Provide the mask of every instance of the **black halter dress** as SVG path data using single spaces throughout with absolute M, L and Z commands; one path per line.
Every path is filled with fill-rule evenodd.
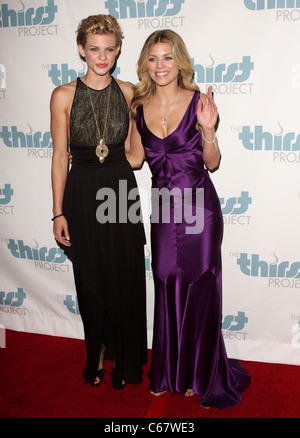
M 128 383 L 140 383 L 142 379 L 142 367 L 147 358 L 145 269 L 144 254 L 145 235 L 142 221 L 134 219 L 139 217 L 139 197 L 128 200 L 129 192 L 136 194 L 137 188 L 135 176 L 125 156 L 124 142 L 128 132 L 129 120 L 128 107 L 124 96 L 114 77 L 110 85 L 102 90 L 89 89 L 102 136 L 107 107 L 107 100 L 110 92 L 110 99 L 105 140 L 110 152 L 101 165 L 94 151 L 99 141 L 98 133 L 93 112 L 86 85 L 78 78 L 70 116 L 70 150 L 73 158 L 65 189 L 63 211 L 68 222 L 71 244 L 71 248 L 64 248 L 72 262 L 79 307 L 83 323 L 87 348 L 87 363 L 83 374 L 87 382 L 93 382 L 96 376 L 102 344 L 105 345 L 106 358 L 116 361 L 114 373 L 116 381 L 123 379 Z M 131 209 L 137 213 L 126 219 L 126 214 Z

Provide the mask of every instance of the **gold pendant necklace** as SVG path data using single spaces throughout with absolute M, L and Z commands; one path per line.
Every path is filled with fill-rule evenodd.
M 103 133 L 103 135 L 101 138 L 100 130 L 98 124 L 94 107 L 88 86 L 85 84 L 87 88 L 88 93 L 92 109 L 99 138 L 100 141 L 95 150 L 95 152 L 99 159 L 99 162 L 102 164 L 109 153 L 109 150 L 106 144 L 104 139 L 106 130 L 107 120 L 108 116 L 110 99 L 111 89 L 111 80 L 109 87 L 109 93 L 107 101 L 107 108 L 105 118 Z

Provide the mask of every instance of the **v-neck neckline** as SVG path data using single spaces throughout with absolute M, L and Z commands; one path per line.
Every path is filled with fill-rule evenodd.
M 167 139 L 175 133 L 180 127 L 182 123 L 185 118 L 188 111 L 192 103 L 193 102 L 197 92 L 195 91 L 186 109 L 182 118 L 175 129 L 169 134 L 166 137 L 162 138 L 153 133 L 148 127 L 144 116 L 144 110 L 142 105 L 142 114 L 145 125 L 150 134 L 162 141 L 166 140 Z

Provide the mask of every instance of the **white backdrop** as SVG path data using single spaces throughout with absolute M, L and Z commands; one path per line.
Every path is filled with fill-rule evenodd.
M 203 93 L 212 84 L 221 119 L 218 135 L 222 156 L 220 169 L 212 176 L 220 198 L 225 222 L 223 245 L 223 332 L 229 356 L 245 360 L 300 364 L 300 238 L 299 234 L 300 196 L 299 174 L 300 148 L 299 106 L 300 102 L 300 0 L 84 0 L 8 0 L 0 5 L 0 218 L 1 222 L 0 235 L 0 325 L 15 330 L 78 338 L 83 338 L 82 324 L 78 311 L 71 264 L 57 246 L 52 234 L 52 200 L 50 175 L 52 144 L 49 128 L 49 99 L 55 86 L 71 81 L 86 71 L 77 54 L 75 31 L 80 20 L 92 14 L 110 13 L 118 18 L 125 35 L 125 39 L 115 75 L 123 80 L 137 82 L 136 64 L 140 50 L 147 36 L 156 29 L 171 28 L 180 34 L 186 43 L 195 68 L 195 79 Z M 145 225 L 148 238 L 145 254 L 148 303 L 148 335 L 150 348 L 152 336 L 153 290 L 148 220 Z M 142 170 L 135 172 L 140 188 L 150 192 L 150 173 L 146 163 Z

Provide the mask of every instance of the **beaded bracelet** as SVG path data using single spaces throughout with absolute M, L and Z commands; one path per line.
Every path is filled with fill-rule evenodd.
M 64 216 L 63 212 L 62 214 L 57 215 L 52 218 L 52 219 L 50 220 L 55 221 L 53 220 L 59 217 Z
M 215 138 L 211 141 L 206 140 L 202 132 L 202 137 L 205 142 L 209 144 L 215 143 L 216 139 L 216 136 L 213 137 Z
M 218 149 L 218 140 L 216 136 L 217 135 L 215 135 L 213 140 L 211 141 L 207 141 L 204 136 L 202 132 L 202 137 L 204 141 L 208 144 L 213 144 L 214 142 L 215 148 L 215 153 Z

